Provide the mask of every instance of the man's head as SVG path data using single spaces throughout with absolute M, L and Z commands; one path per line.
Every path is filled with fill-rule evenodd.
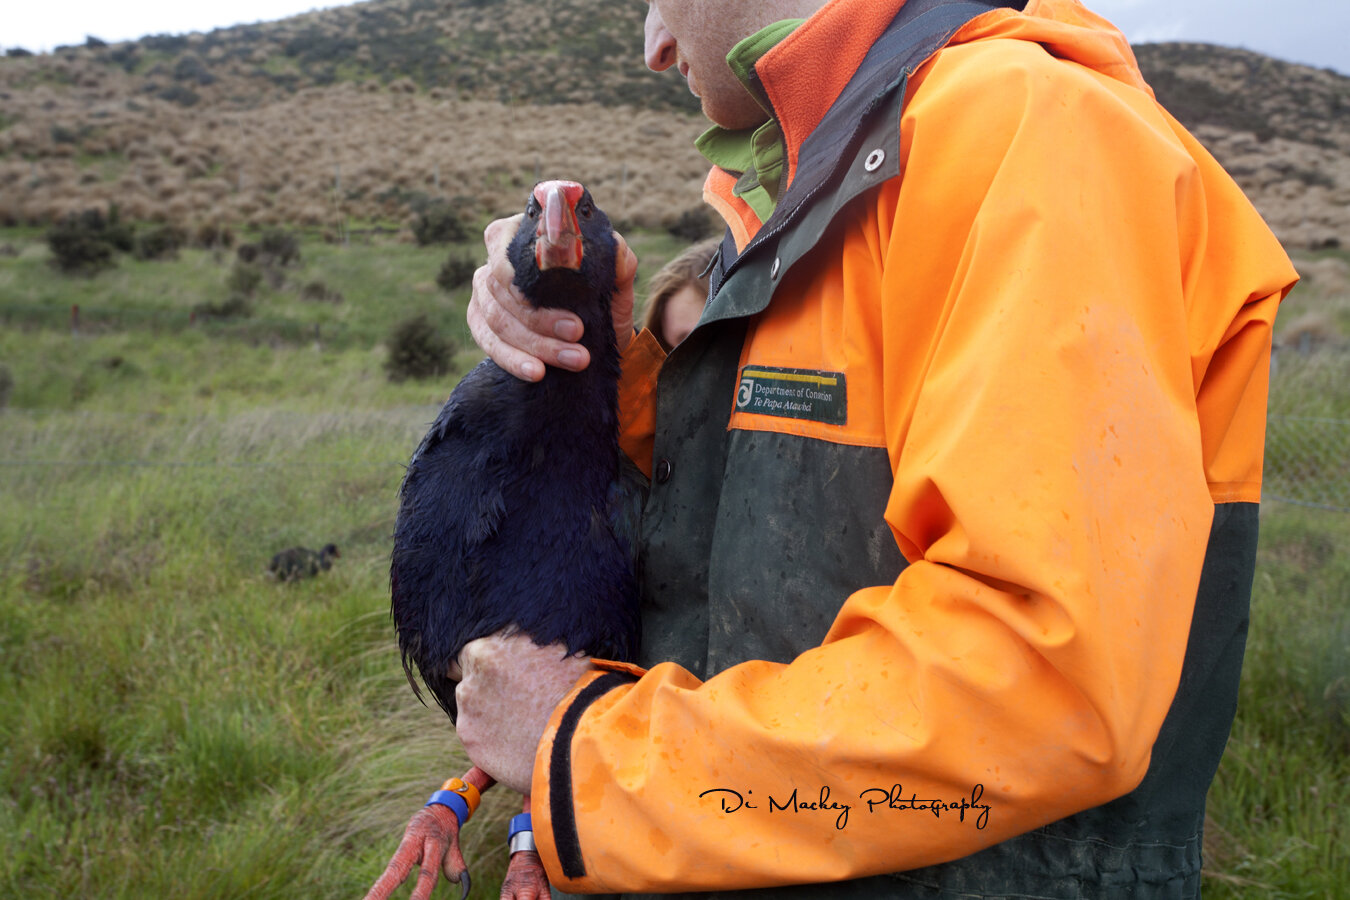
M 644 31 L 646 64 L 655 71 L 663 71 L 674 66 L 687 81 L 691 91 L 701 99 L 704 113 L 714 123 L 729 128 L 746 128 L 763 122 L 764 113 L 727 65 L 726 56 L 736 43 L 775 22 L 790 18 L 807 18 L 824 4 L 827 0 L 648 0 L 648 10 Z

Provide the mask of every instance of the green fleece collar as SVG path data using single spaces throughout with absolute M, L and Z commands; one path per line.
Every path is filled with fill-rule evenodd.
M 762 221 L 767 221 L 776 205 L 786 159 L 786 149 L 781 128 L 754 67 L 763 56 L 802 24 L 803 19 L 790 19 L 775 23 L 737 43 L 727 56 L 728 65 L 765 112 L 765 121 L 758 126 L 737 130 L 726 129 L 715 124 L 696 140 L 696 148 L 713 164 L 738 177 L 733 193 L 747 203 Z

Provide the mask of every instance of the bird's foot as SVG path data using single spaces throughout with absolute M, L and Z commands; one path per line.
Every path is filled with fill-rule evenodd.
M 550 887 L 547 875 L 537 852 L 530 850 L 520 850 L 511 855 L 507 872 L 502 885 L 500 896 L 501 900 L 547 900 L 550 896 Z
M 403 839 L 383 874 L 367 894 L 365 900 L 389 900 L 395 890 L 416 871 L 416 883 L 411 897 L 426 900 L 431 896 L 439 873 L 461 886 L 461 899 L 468 894 L 469 882 L 467 868 L 460 850 L 458 819 L 453 811 L 443 805 L 428 805 L 417 812 L 407 826 Z

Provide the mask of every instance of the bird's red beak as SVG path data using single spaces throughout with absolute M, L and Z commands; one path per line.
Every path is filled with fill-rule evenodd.
M 548 181 L 537 184 L 533 193 L 542 210 L 536 233 L 535 254 L 539 271 L 555 268 L 579 269 L 583 258 L 583 247 L 575 209 L 584 192 L 582 185 L 568 181 Z

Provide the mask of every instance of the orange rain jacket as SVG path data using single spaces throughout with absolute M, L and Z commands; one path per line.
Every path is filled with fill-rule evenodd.
M 667 359 L 645 332 L 626 354 L 622 402 L 628 453 L 653 476 L 643 520 L 645 672 L 616 665 L 585 679 L 558 708 L 537 756 L 532 792 L 536 840 L 553 885 L 566 892 L 710 891 L 815 883 L 803 896 L 1195 896 L 1204 800 L 1232 720 L 1252 575 L 1272 318 L 1296 276 L 1275 238 L 1212 157 L 1153 101 L 1122 34 L 1072 0 L 1040 0 L 978 14 L 909 72 L 878 58 L 904 0 L 833 0 L 757 64 L 788 143 L 788 189 L 765 226 L 731 192 L 732 176 L 712 171 L 706 193 L 731 226 L 702 323 Z

